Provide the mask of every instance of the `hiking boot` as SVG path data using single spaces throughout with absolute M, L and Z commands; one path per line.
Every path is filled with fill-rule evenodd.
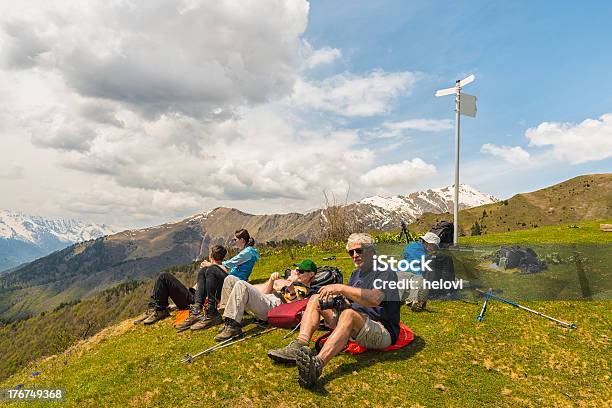
M 224 341 L 234 337 L 236 337 L 242 334 L 241 324 L 232 319 L 226 317 L 224 326 L 221 332 L 215 336 L 214 340 L 218 342 Z
M 213 311 L 207 311 L 205 317 L 194 324 L 190 328 L 190 330 L 197 330 L 206 329 L 222 323 L 223 323 L 223 319 L 217 310 Z
M 420 312 L 424 310 L 425 310 L 426 302 L 414 301 L 409 304 L 407 304 L 413 312 Z
M 161 310 L 156 310 L 147 318 L 143 321 L 144 326 L 145 325 L 150 325 L 156 322 L 164 319 L 169 317 L 170 315 L 169 311 L 167 309 L 163 309 Z
M 310 388 L 314 385 L 321 374 L 323 369 L 323 362 L 320 357 L 312 354 L 308 346 L 301 346 L 296 352 L 296 361 L 298 369 L 298 381 L 299 385 L 305 388 Z
M 187 318 L 182 322 L 176 325 L 175 328 L 180 331 L 185 330 L 189 328 L 198 322 L 202 319 L 201 306 L 193 304 L 195 305 L 191 305 L 189 314 Z
M 142 324 L 149 316 L 155 312 L 155 308 L 154 306 L 148 308 L 147 311 L 140 315 L 137 319 L 133 321 L 133 324 Z
M 276 362 L 280 363 L 291 364 L 296 364 L 296 351 L 304 345 L 296 339 L 291 342 L 286 346 L 282 348 L 278 349 L 269 350 L 267 354 L 269 358 Z

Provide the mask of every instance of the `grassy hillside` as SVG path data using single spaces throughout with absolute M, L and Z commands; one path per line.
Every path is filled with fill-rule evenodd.
M 85 339 L 97 333 L 104 328 L 128 317 L 136 315 L 145 309 L 153 284 L 151 280 L 144 283 L 130 282 L 111 288 L 87 300 L 66 302 L 58 306 L 53 310 L 28 319 L 11 323 L 0 327 L 0 348 L 2 355 L 0 362 L 0 379 L 5 378 L 30 361 L 62 351 L 79 340 Z M 251 279 L 256 282 L 267 278 L 272 271 L 282 271 L 308 255 L 321 264 L 323 257 L 333 254 L 341 256 L 341 245 L 330 244 L 326 248 L 310 246 L 291 248 L 262 249 L 262 261 L 257 263 Z M 169 268 L 188 286 L 194 285 L 196 268 L 192 263 L 181 267 Z M 334 261 L 339 267 L 351 269 L 349 260 Z M 35 302 L 45 302 L 32 293 Z
M 486 403 L 496 406 L 604 406 L 610 403 L 610 377 L 609 302 L 555 302 L 529 303 L 532 307 L 577 323 L 577 330 L 564 329 L 537 317 L 530 316 L 499 303 L 492 303 L 484 323 L 474 321 L 480 308 L 477 304 L 437 301 L 429 304 L 429 312 L 414 314 L 403 308 L 402 319 L 418 335 L 413 344 L 399 351 L 383 353 L 370 352 L 360 356 L 343 355 L 333 360 L 325 370 L 320 386 L 311 391 L 300 390 L 296 382 L 296 369 L 272 364 L 265 354 L 268 349 L 286 344 L 286 330 L 279 330 L 200 358 L 186 366 L 179 360 L 184 354 L 197 352 L 213 344 L 214 331 L 176 334 L 167 320 L 153 327 L 135 327 L 128 321 L 113 327 L 59 355 L 34 363 L 2 383 L 0 387 L 26 386 L 66 388 L 68 397 L 63 406 L 72 407 L 179 406 L 183 407 L 210 406 L 240 407 L 295 406 L 481 406 Z M 30 377 L 35 370 L 42 373 L 36 377 Z
M 475 245 L 486 244 L 596 244 L 605 245 L 612 244 L 612 232 L 605 232 L 600 230 L 600 224 L 612 224 L 612 217 L 611 219 L 592 221 L 571 223 L 520 230 L 504 233 L 493 233 L 477 236 L 468 236 L 460 237 L 459 242 L 461 244 Z
M 483 234 L 529 229 L 541 226 L 553 225 L 599 219 L 612 219 L 612 173 L 602 174 L 580 176 L 547 188 L 528 193 L 518 194 L 507 200 L 492 204 L 472 208 L 460 211 L 460 233 L 464 235 L 471 235 L 471 229 L 477 222 L 480 226 Z M 452 214 L 436 214 L 426 213 L 410 226 L 410 230 L 427 230 L 436 222 L 442 220 L 452 221 Z
M 279 330 L 204 357 L 187 366 L 179 361 L 183 355 L 200 351 L 213 344 L 214 331 L 174 333 L 169 319 L 152 327 L 134 327 L 129 320 L 109 327 L 90 338 L 74 343 L 78 336 L 64 343 L 69 349 L 51 357 L 36 360 L 0 383 L 0 388 L 14 385 L 67 388 L 68 397 L 63 407 L 116 406 L 327 406 L 354 405 L 377 406 L 480 406 L 486 403 L 498 406 L 604 406 L 612 402 L 609 386 L 612 355 L 609 336 L 610 300 L 576 301 L 520 302 L 543 312 L 577 324 L 577 330 L 569 330 L 501 303 L 493 302 L 483 323 L 475 322 L 481 305 L 469 297 L 464 301 L 430 301 L 427 312 L 415 314 L 402 307 L 402 321 L 414 330 L 417 338 L 411 346 L 396 352 L 366 354 L 358 356 L 341 355 L 326 368 L 321 385 L 313 391 L 303 391 L 296 385 L 296 369 L 272 364 L 265 354 L 267 349 L 285 344 L 285 330 Z M 310 257 L 321 265 L 323 256 L 344 256 L 342 244 L 331 244 L 325 247 L 308 245 L 299 247 L 263 249 L 262 258 L 254 270 L 253 279 L 257 282 L 305 257 Z M 13 352 L 33 356 L 55 353 L 62 347 L 37 354 L 33 352 L 32 334 L 48 323 L 49 335 L 62 339 L 62 330 L 56 331 L 59 316 L 71 317 L 92 309 L 83 302 L 40 317 L 37 326 L 13 326 L 0 329 L 0 339 L 4 335 L 3 351 L 12 338 L 22 339 L 22 348 L 14 347 Z M 579 232 L 582 241 L 597 236 L 594 223 L 579 223 L 580 228 L 547 227 L 532 231 L 517 231 L 497 236 L 497 242 L 515 242 L 534 238 L 571 242 Z M 149 286 L 143 285 L 116 295 L 119 301 L 108 314 L 120 317 L 144 307 Z M 348 258 L 330 261 L 348 272 L 352 269 Z M 490 245 L 495 236 L 490 235 L 487 242 L 472 242 L 482 237 L 466 237 L 465 243 Z M 397 252 L 399 246 L 389 245 L 380 252 Z M 544 275 L 529 275 L 512 279 L 541 279 Z M 94 305 L 104 311 L 105 303 Z M 190 275 L 180 275 L 188 282 Z

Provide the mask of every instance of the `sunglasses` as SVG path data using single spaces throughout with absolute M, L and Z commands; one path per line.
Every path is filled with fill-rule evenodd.
M 312 271 L 310 271 L 296 269 L 296 271 L 298 274 L 302 274 L 307 273 Z
M 358 248 L 354 249 L 348 250 L 348 255 L 352 257 L 356 253 L 360 255 L 363 253 L 363 249 L 361 248 Z

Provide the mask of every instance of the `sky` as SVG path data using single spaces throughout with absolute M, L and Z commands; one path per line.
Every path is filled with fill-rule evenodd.
M 612 164 L 612 47 L 611 2 L 567 3 L 552 1 L 531 2 L 331 1 L 276 0 L 264 1 L 199 1 L 195 0 L 16 2 L 0 0 L 0 209 L 102 222 L 120 227 L 143 227 L 176 220 L 220 206 L 231 206 L 250 213 L 281 213 L 310 210 L 324 205 L 324 193 L 340 202 L 353 201 L 369 196 L 403 194 L 452 184 L 454 167 L 454 97 L 434 97 L 434 93 L 473 73 L 477 79 L 462 91 L 478 97 L 477 118 L 461 116 L 461 182 L 503 199 L 518 193 L 539 189 L 582 174 L 611 172 Z

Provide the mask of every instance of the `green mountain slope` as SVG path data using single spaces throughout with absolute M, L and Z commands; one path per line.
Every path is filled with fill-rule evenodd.
M 460 211 L 459 219 L 460 233 L 470 236 L 472 226 L 478 223 L 483 234 L 528 229 L 540 226 L 553 225 L 590 220 L 608 219 L 612 217 L 612 173 L 580 176 L 547 188 L 528 193 L 518 194 L 507 200 Z M 411 230 L 419 231 L 427 230 L 438 221 L 443 220 L 452 221 L 452 214 L 436 214 L 426 213 L 410 226 Z
M 141 230 L 128 230 L 121 233 L 74 245 L 32 262 L 23 267 L 0 276 L 0 317 L 4 320 L 16 320 L 50 310 L 61 304 L 88 297 L 122 282 L 133 280 L 145 280 L 154 276 L 162 269 L 191 262 L 199 254 L 202 241 L 201 231 L 197 222 L 182 222 Z

